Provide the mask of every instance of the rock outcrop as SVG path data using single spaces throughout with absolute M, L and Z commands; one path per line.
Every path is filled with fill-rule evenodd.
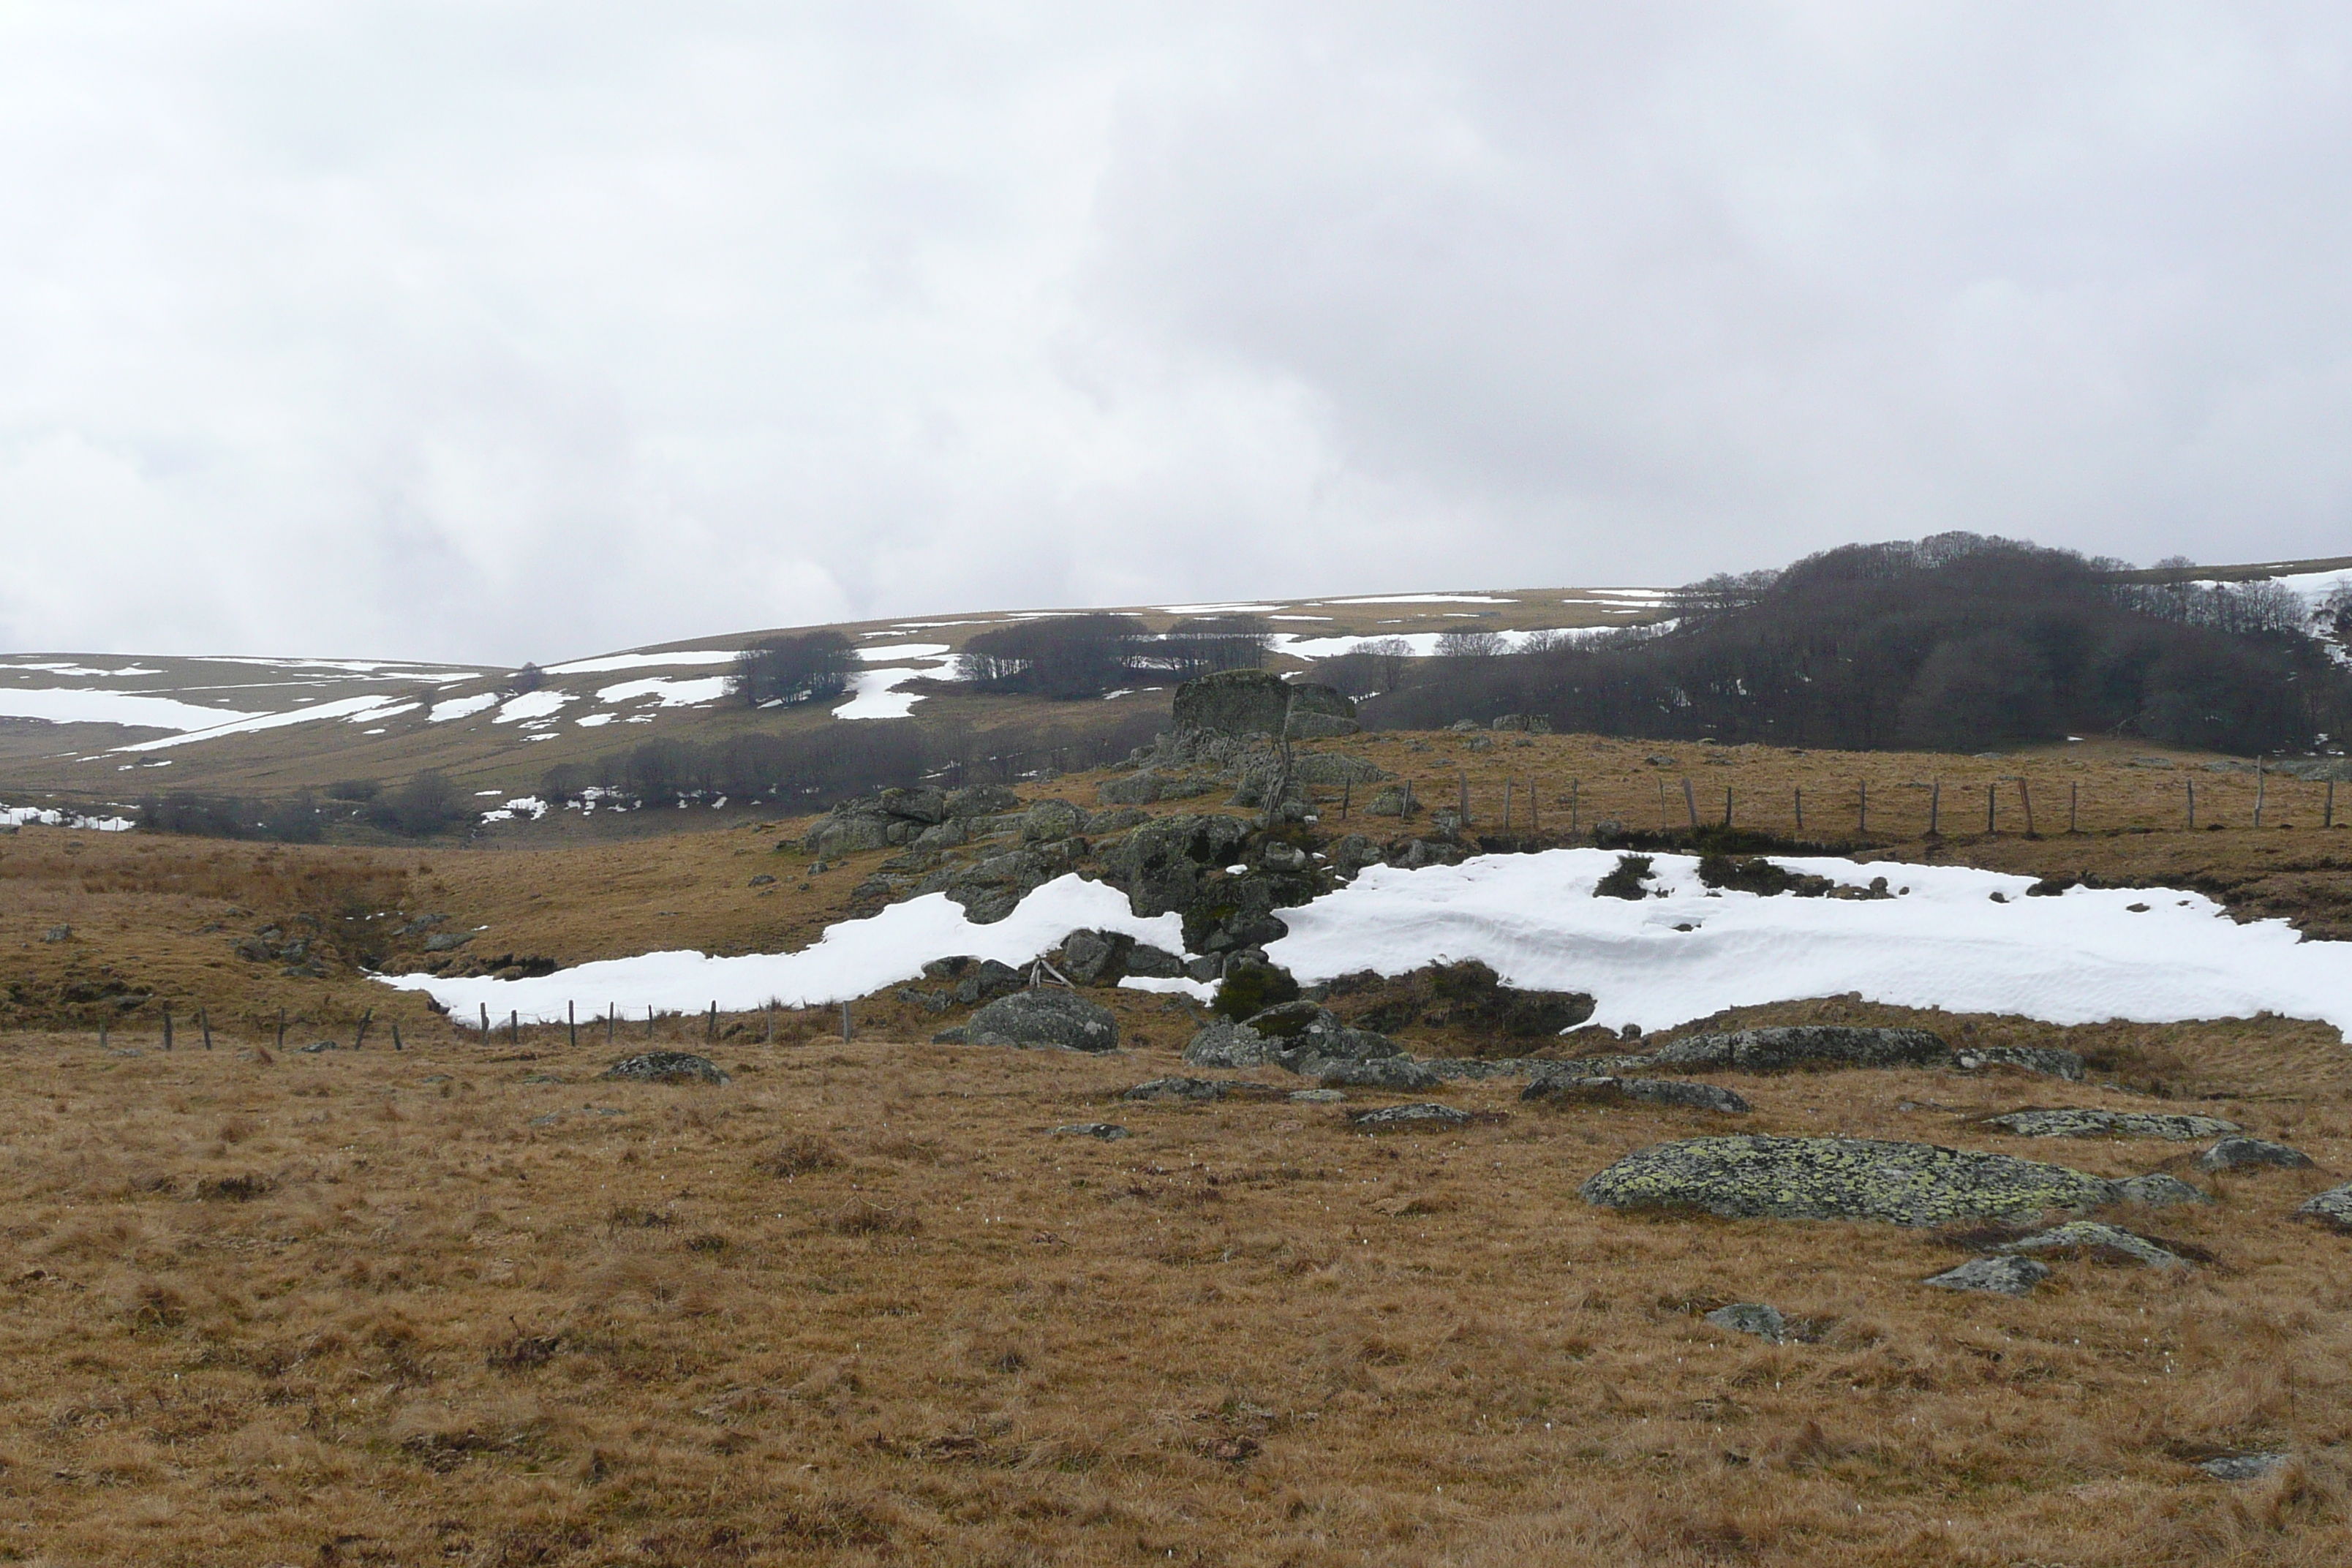
M 1055 1048 L 1097 1053 L 1116 1049 L 1118 1038 L 1117 1018 L 1108 1009 L 1059 987 L 1043 986 L 1002 996 L 976 1011 L 964 1025 L 934 1037 L 936 1042 L 1034 1048 Z
M 1728 1217 L 1868 1220 L 1907 1226 L 1935 1226 L 1978 1219 L 2031 1219 L 2049 1210 L 2090 1210 L 2126 1201 L 2180 1201 L 2170 1190 L 2103 1179 L 2071 1168 L 1927 1144 L 1857 1139 L 1721 1136 L 1656 1144 L 1632 1153 L 1587 1180 L 1580 1192 L 1595 1206 L 1694 1210 Z

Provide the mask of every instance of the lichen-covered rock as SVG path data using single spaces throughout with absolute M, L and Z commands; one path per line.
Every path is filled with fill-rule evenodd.
M 1000 854 L 939 876 L 938 889 L 964 909 L 968 919 L 976 924 L 994 923 L 1007 918 L 1027 894 L 1060 874 L 1066 866 L 1030 849 Z M 927 880 L 924 890 L 932 890 Z
M 1283 1092 L 1274 1086 L 1234 1079 L 1218 1079 L 1177 1076 L 1168 1076 L 1146 1081 L 1122 1092 L 1120 1100 L 1131 1101 L 1173 1100 L 1181 1101 L 1210 1101 L 1231 1098 L 1252 1099 L 1275 1099 Z
M 1789 1138 L 1750 1135 L 1710 1137 L 1651 1145 L 1622 1159 L 1586 1181 L 1580 1194 L 1590 1205 L 1624 1208 L 1689 1208 L 1728 1217 L 1873 1220 L 1908 1226 L 1933 1226 L 1971 1219 L 2029 1219 L 2049 1210 L 2089 1210 L 2121 1200 L 2121 1184 L 2065 1167 L 1927 1144 L 1842 1138 Z
M 1197 1032 L 1184 1050 L 1182 1058 L 1188 1065 L 1232 1068 L 1241 1068 L 1278 1063 L 1283 1050 L 1282 1042 L 1268 1039 L 1248 1026 L 1215 1019 Z
M 2320 1220 L 2339 1229 L 2352 1231 L 2352 1183 L 2322 1192 L 2298 1205 L 2294 1213 L 2300 1216 Z
M 1060 943 L 1058 968 L 1074 984 L 1081 985 L 1114 985 L 1126 972 L 1126 958 L 1135 945 L 1132 938 L 1116 931 L 1084 929 L 1071 931 Z
M 730 1081 L 728 1075 L 705 1058 L 688 1053 L 667 1051 L 640 1053 L 614 1063 L 601 1077 L 608 1079 L 678 1084 L 696 1082 L 721 1084 Z
M 1942 1274 L 1927 1279 L 1924 1283 L 1939 1289 L 1988 1292 L 2020 1297 L 2029 1294 L 2052 1272 L 2046 1266 L 2024 1258 L 2004 1257 L 1973 1259 Z
M 979 784 L 949 792 L 944 797 L 943 807 L 946 816 L 962 819 L 1003 815 L 1019 810 L 1021 806 L 1020 797 L 1008 788 L 994 784 Z
M 990 999 L 1022 989 L 1026 982 L 1020 972 L 999 961 L 960 955 L 926 962 L 922 968 L 926 979 L 947 985 L 949 989 L 940 994 L 942 1003 L 974 1007 Z
M 1083 1122 L 1056 1126 L 1048 1130 L 1048 1135 L 1086 1137 L 1105 1142 L 1122 1140 L 1131 1136 L 1129 1130 L 1118 1124 L 1104 1122 Z
M 1439 1089 L 1444 1081 L 1433 1070 L 1405 1056 L 1370 1059 L 1328 1058 L 1302 1053 L 1285 1063 L 1301 1075 L 1316 1079 L 1323 1084 L 1402 1090 Z
M 1181 956 L 1150 944 L 1138 942 L 1128 951 L 1125 962 L 1126 974 L 1150 978 L 1182 978 L 1187 973 L 1185 962 Z
M 1728 1114 L 1747 1114 L 1753 1108 L 1738 1094 L 1717 1085 L 1672 1080 L 1605 1076 L 1586 1077 L 1553 1072 L 1538 1078 L 1520 1092 L 1522 1100 L 1542 1102 L 1625 1100 Z
M 1504 1078 L 1532 1078 L 1559 1069 L 1559 1064 L 1556 1059 L 1535 1058 L 1424 1058 L 1419 1061 L 1442 1081 L 1481 1081 Z
M 1730 1331 L 1752 1335 L 1774 1343 L 1782 1342 L 1786 1332 L 1786 1320 L 1777 1309 L 1764 1303 L 1733 1303 L 1705 1313 L 1704 1321 L 1712 1325 Z
M 1132 912 L 1144 919 L 1184 910 L 1198 901 L 1209 879 L 1234 859 L 1250 836 L 1249 825 L 1235 817 L 1213 815 L 1184 815 L 1167 817 L 1136 827 L 1116 844 L 1105 847 L 1097 857 L 1107 880 L 1127 893 Z
M 2121 1227 L 2093 1221 L 2074 1221 L 1996 1247 L 1993 1251 L 2006 1255 L 2058 1253 L 2133 1260 L 2150 1268 L 2171 1268 L 2187 1267 L 2189 1260 L 2150 1240 Z
M 1356 716 L 1353 703 L 1329 686 L 1308 682 L 1287 682 L 1272 671 L 1252 668 L 1219 671 L 1180 685 L 1173 699 L 1172 716 L 1176 731 L 1229 736 L 1276 735 L 1283 730 L 1286 715 L 1292 721 L 1292 734 L 1322 735 L 1352 732 Z M 1342 725 L 1301 723 L 1311 716 L 1349 721 Z
M 2138 1137 L 2180 1142 L 2216 1137 L 2239 1131 L 2236 1124 L 2221 1119 L 2186 1114 L 2109 1110 L 2097 1108 L 2026 1109 L 1985 1119 L 1984 1124 L 2027 1137 Z
M 1107 1009 L 1060 987 L 1038 987 L 1004 995 L 977 1010 L 962 1027 L 966 1044 L 999 1045 L 1023 1048 L 1056 1048 L 1101 1053 L 1117 1048 L 1118 1037 L 1116 1016 Z
M 1301 755 L 1296 760 L 1294 770 L 1297 777 L 1306 783 L 1333 786 L 1363 784 L 1386 780 L 1391 775 L 1370 759 L 1350 753 L 1331 752 Z
M 1383 975 L 1370 970 L 1339 976 L 1330 982 L 1329 994 L 1336 1010 L 1359 1026 L 1385 1032 L 1421 1025 L 1480 1042 L 1549 1037 L 1585 1022 L 1594 1013 L 1594 997 L 1585 993 L 1522 988 L 1505 984 L 1493 967 L 1477 960 L 1427 964 L 1403 974 Z
M 2079 1082 L 2084 1078 L 2083 1058 L 2075 1052 L 2055 1047 L 1961 1047 L 1953 1052 L 1953 1065 L 1965 1071 L 1978 1071 L 1989 1068 L 2005 1067 Z
M 1436 1101 L 1384 1107 L 1350 1113 L 1347 1120 L 1357 1129 L 1366 1131 L 1419 1130 L 1450 1130 L 1468 1126 L 1473 1119 L 1468 1113 Z
M 2149 1207 L 2168 1207 L 2185 1204 L 2206 1205 L 2216 1201 L 2208 1194 L 2189 1184 L 2164 1173 L 2154 1173 L 2115 1182 L 2117 1202 Z
M 1800 1026 L 1750 1029 L 1727 1034 L 1696 1036 L 1675 1041 L 1650 1055 L 1650 1065 L 1694 1070 L 1718 1068 L 1766 1072 L 1805 1067 L 1884 1068 L 1946 1065 L 1953 1055 L 1942 1039 L 1925 1030 L 1830 1026 Z
M 2258 1452 L 2219 1456 L 2201 1461 L 2197 1468 L 2210 1477 L 2221 1480 L 2237 1482 L 2261 1479 L 2284 1468 L 2293 1459 L 2290 1454 L 2280 1452 Z
M 1035 802 L 1023 814 L 1021 835 L 1024 842 L 1048 842 L 1066 839 L 1085 830 L 1087 824 L 1086 814 L 1076 805 L 1060 800 L 1047 799 Z
M 2301 1152 L 2284 1144 L 2234 1134 L 2221 1139 L 2198 1158 L 2198 1168 L 2208 1173 L 2236 1169 L 2286 1168 L 2311 1168 L 2315 1163 Z

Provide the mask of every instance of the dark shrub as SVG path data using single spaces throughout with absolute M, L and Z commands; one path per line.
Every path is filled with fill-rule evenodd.
M 845 633 L 826 629 L 765 639 L 742 651 L 736 658 L 730 677 L 730 691 L 754 706 L 776 700 L 787 706 L 830 700 L 843 693 L 859 667 L 854 646 Z
M 1130 616 L 1094 614 L 1033 620 L 977 634 L 967 641 L 958 661 L 961 678 L 982 689 L 1022 692 L 1063 699 L 1094 697 L 1129 679 L 1150 636 L 1140 621 Z

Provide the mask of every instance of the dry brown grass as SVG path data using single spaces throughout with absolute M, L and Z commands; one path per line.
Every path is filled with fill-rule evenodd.
M 1452 1134 L 1366 1139 L 1325 1106 L 1112 1104 L 1115 1090 L 1178 1068 L 1192 1020 L 1178 1003 L 1117 994 L 1127 1056 L 1101 1060 L 912 1045 L 940 1020 L 869 999 L 854 1045 L 827 1037 L 828 1016 L 724 1020 L 725 1088 L 602 1083 L 603 1037 L 543 1028 L 486 1046 L 349 971 L 294 981 L 226 951 L 261 920 L 394 897 L 564 964 L 667 945 L 742 952 L 809 941 L 879 856 L 811 878 L 782 825 L 541 853 L 284 850 L 30 831 L 0 843 L 0 982 L 24 994 L 110 972 L 214 1013 L 219 1049 L 158 1052 L 152 1008 L 118 1015 L 110 1053 L 89 1034 L 9 1034 L 0 1101 L 0 1558 L 48 1563 L 2319 1563 L 2348 1555 L 2347 1239 L 2289 1221 L 2294 1201 L 2352 1170 L 2352 1059 L 2330 1029 L 2281 1019 L 2081 1028 L 1904 1013 L 1832 997 L 1719 1021 L 1917 1021 L 1980 1044 L 2071 1044 L 2095 1062 L 2094 1086 L 1915 1072 L 1724 1079 L 1757 1104 L 1752 1130 L 1924 1139 L 2061 1160 L 2107 1174 L 2185 1166 L 2181 1145 L 2028 1142 L 1979 1132 L 1973 1118 L 2021 1104 L 2189 1102 L 2307 1149 L 2324 1170 L 2212 1179 L 2219 1208 L 2144 1216 L 2143 1228 L 2213 1259 L 2180 1279 L 2081 1259 L 2029 1300 L 1946 1296 L 1916 1282 L 1967 1255 L 1955 1238 L 1865 1226 L 1635 1219 L 1586 1209 L 1577 1184 L 1632 1147 L 1720 1125 L 1621 1105 L 1524 1112 L 1503 1084 L 1445 1096 L 1507 1119 Z M 1945 841 L 1940 853 L 2017 869 L 2184 880 L 2323 928 L 2352 901 L 2326 837 L 2309 828 Z M 1489 816 L 1506 774 L 1558 791 L 1612 775 L 1654 800 L 1654 750 L 1762 799 L 1796 778 L 2019 770 L 2019 763 L 1743 752 L 1720 770 L 1684 750 L 1549 736 L 1482 752 L 1435 736 L 1370 747 L 1433 797 L 1459 760 Z M 377 1007 L 368 1050 L 269 1058 L 227 1025 L 289 1003 L 329 1032 Z M 1773 1346 L 1715 1331 L 1697 1314 L 1731 1300 L 1769 1300 L 1806 1325 L 1810 1342 Z M 2299 1458 L 2272 1479 L 2229 1487 L 2192 1469 L 2208 1454 L 2274 1447 Z M 2126 806 L 2179 784 L 2107 757 L 2076 775 Z M 1045 1136 L 1054 1124 L 1110 1119 L 1135 1130 L 1124 1142 Z M 697 1048 L 698 1019 L 664 1021 L 660 1041 Z M 1037 791 L 1091 802 L 1088 779 Z
M 249 1050 L 103 1057 L 78 1037 L 9 1041 L 0 1324 L 0 1552 L 51 1563 L 2322 1563 L 2346 1555 L 2352 1347 L 2344 1239 L 2284 1217 L 2326 1175 L 2281 1173 L 2221 1181 L 2219 1209 L 2148 1216 L 2143 1227 L 2215 1258 L 2181 1279 L 2079 1260 L 2030 1300 L 1946 1296 L 1916 1282 L 1965 1255 L 1948 1239 L 1885 1227 L 1629 1218 L 1586 1209 L 1575 1186 L 1617 1153 L 1709 1124 L 1626 1108 L 1527 1112 L 1499 1086 L 1449 1096 L 1507 1119 L 1455 1134 L 1364 1138 L 1326 1107 L 1119 1105 L 1108 1096 L 1176 1065 L 1171 1045 L 1103 1060 L 865 1040 L 721 1051 L 734 1084 L 694 1089 L 595 1081 L 606 1053 L 541 1041 L 527 1061 L 449 1046 L 261 1061 Z M 2079 1044 L 2311 1152 L 2333 1172 L 2352 1165 L 2352 1075 L 2323 1029 L 2277 1021 L 2073 1032 Z M 2053 1097 L 2047 1080 L 1893 1072 L 1726 1079 L 1758 1104 L 1757 1131 L 1849 1132 L 1993 1146 L 2121 1174 L 2185 1157 L 2169 1144 L 2031 1142 L 1975 1133 L 1970 1116 Z M 1770 1346 L 1705 1326 L 1707 1307 L 1759 1298 L 1806 1321 L 1815 1342 Z M 2237 1487 L 2202 1479 L 2190 1462 L 2217 1452 L 2278 1447 L 2300 1456 L 2285 1475 Z M 2053 1033 L 2003 1019 L 1941 1020 L 1944 1028 L 2020 1041 Z M 1106 1117 L 1137 1134 L 1108 1145 L 1044 1129 Z M 2097 1087 L 2063 1091 L 2070 1103 L 2146 1103 Z

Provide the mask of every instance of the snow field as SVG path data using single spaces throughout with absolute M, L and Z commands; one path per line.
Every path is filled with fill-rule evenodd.
M 2159 1022 L 2273 1013 L 2326 1021 L 2352 1038 L 2352 944 L 2303 942 L 2283 921 L 2238 924 L 2203 896 L 2174 890 L 2071 889 L 2054 897 L 2027 897 L 2032 879 L 1962 868 L 1791 858 L 1777 863 L 1857 888 L 1883 875 L 1900 896 L 1863 901 L 1707 890 L 1691 856 L 1654 856 L 1654 897 L 1633 901 L 1593 896 L 1594 884 L 1618 864 L 1613 852 L 1575 849 L 1477 858 L 1455 868 L 1370 868 L 1351 885 L 1280 916 L 1291 929 L 1268 952 L 1308 984 L 1367 968 L 1397 974 L 1435 961 L 1481 959 L 1514 985 L 1592 993 L 1598 1026 L 1664 1030 L 1729 1007 L 1853 993 L 1889 1005 L 2029 1016 L 2063 1026 L 2114 1019 Z M 1084 926 L 1119 931 L 1173 952 L 1181 944 L 1178 917 L 1134 918 L 1117 889 L 1068 875 L 1034 891 L 1004 922 L 973 926 L 944 895 L 934 893 L 832 928 L 802 952 L 717 958 L 689 952 L 654 952 L 518 981 L 385 976 L 385 984 L 427 992 L 462 1016 L 482 1005 L 541 1022 L 562 1018 L 565 1005 L 682 1011 L 830 1004 L 916 979 L 925 960 L 967 953 L 1021 965 Z M 1181 981 L 1128 981 L 1132 988 L 1205 995 L 1210 988 Z

